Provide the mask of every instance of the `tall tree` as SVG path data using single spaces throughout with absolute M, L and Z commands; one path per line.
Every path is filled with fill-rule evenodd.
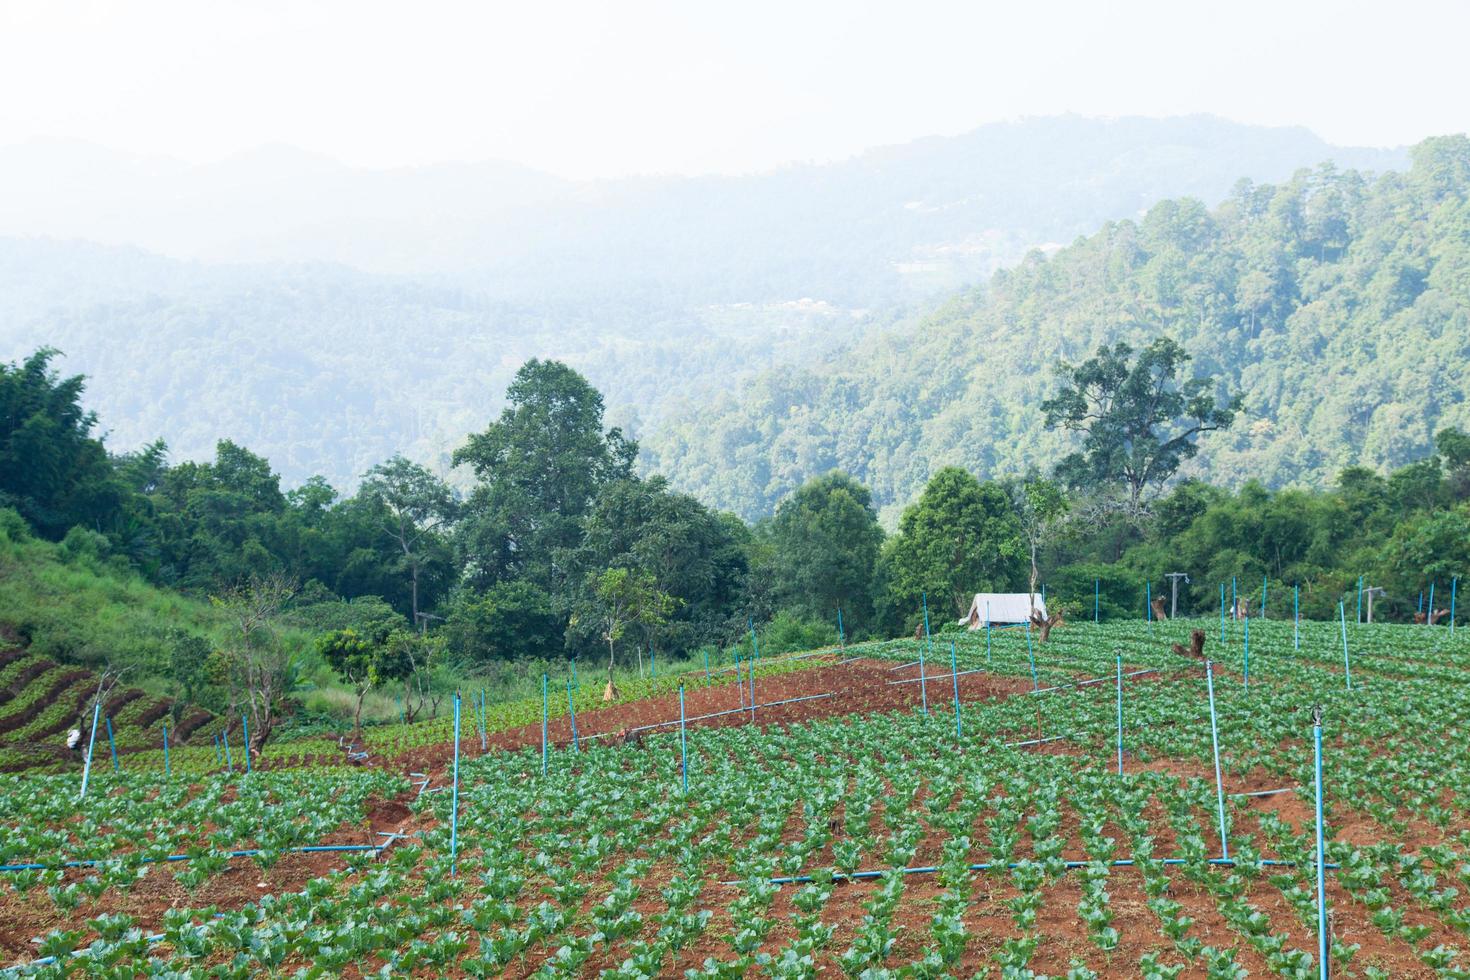
M 1021 525 L 1004 488 L 996 483 L 983 483 L 959 467 L 945 467 L 930 479 L 918 501 L 906 508 L 900 520 L 899 533 L 889 543 L 886 554 L 889 587 L 897 604 L 910 610 L 918 607 L 921 594 L 928 593 L 932 603 L 950 606 L 956 616 L 964 614 L 975 591 L 1007 590 L 1018 581 L 1019 561 L 1022 555 Z
M 1061 390 L 1041 403 L 1046 427 L 1071 430 L 1083 434 L 1083 449 L 1066 456 L 1057 467 L 1057 476 L 1072 487 L 1110 493 L 1121 489 L 1127 514 L 1138 516 L 1150 492 L 1156 492 L 1184 462 L 1198 454 L 1197 438 L 1203 433 L 1228 428 L 1244 407 L 1239 394 L 1216 399 L 1212 377 L 1179 378 L 1190 357 L 1172 338 L 1159 337 L 1133 357 L 1133 348 L 1125 342 L 1099 347 L 1095 355 L 1079 365 L 1063 363 L 1056 369 Z
M 0 364 L 0 506 L 14 506 L 41 535 L 58 540 L 72 525 L 83 524 L 102 531 L 118 509 L 126 489 L 113 476 L 111 464 L 100 440 L 91 435 L 97 421 L 95 414 L 83 410 L 79 400 L 86 384 L 82 375 L 63 379 L 49 366 L 59 351 L 44 347 L 19 364 Z
M 296 591 L 295 584 L 280 573 L 254 578 L 210 600 L 223 611 L 231 627 L 230 638 L 221 652 L 226 670 L 232 711 L 247 710 L 251 723 L 250 748 L 258 752 L 271 736 L 275 722 L 297 675 L 294 653 L 281 634 L 279 620 L 281 613 Z
M 399 550 L 411 584 L 411 626 L 422 628 L 420 617 L 420 581 L 428 547 L 436 542 L 436 536 L 454 520 L 458 505 L 454 492 L 446 483 L 421 465 L 397 455 L 370 469 L 358 494 L 376 504 L 383 510 L 382 530 Z
M 563 590 L 569 577 L 562 556 L 581 542 L 581 522 L 602 484 L 631 476 L 638 447 L 616 428 L 603 431 L 603 398 L 581 375 L 560 362 L 533 359 L 522 366 L 507 391 L 508 407 L 484 432 L 473 435 L 453 456 L 454 465 L 469 465 L 478 482 L 468 501 L 462 538 L 471 577 L 481 580 L 523 574 L 554 594 Z
M 804 485 L 780 505 L 769 527 L 778 592 L 782 604 L 820 621 L 835 618 L 837 608 L 842 607 L 845 621 L 856 627 L 866 627 L 872 615 L 875 579 L 883 538 L 867 488 L 845 473 L 835 471 Z
M 607 701 L 617 697 L 613 676 L 615 664 L 615 646 L 632 625 L 654 630 L 665 622 L 676 606 L 676 600 L 658 589 L 651 575 L 646 572 L 618 567 L 590 573 L 586 579 L 584 596 L 572 620 L 573 628 L 593 629 L 608 646 L 608 682 L 604 697 Z

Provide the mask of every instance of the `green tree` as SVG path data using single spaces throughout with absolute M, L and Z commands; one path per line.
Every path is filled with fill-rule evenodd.
M 352 689 L 355 695 L 354 734 L 361 733 L 361 711 L 367 692 L 388 682 L 404 679 L 411 671 L 411 661 L 403 656 L 401 646 L 393 642 L 393 632 L 385 621 L 377 628 L 359 629 L 351 627 L 324 634 L 316 640 L 316 651 L 342 681 Z
M 1099 347 L 1095 355 L 1077 366 L 1062 362 L 1057 371 L 1060 391 L 1041 403 L 1046 427 L 1071 430 L 1083 434 L 1083 450 L 1068 455 L 1057 467 L 1057 476 L 1072 487 L 1109 492 L 1121 488 L 1127 513 L 1138 516 L 1151 488 L 1157 489 L 1198 452 L 1197 439 L 1202 433 L 1229 428 L 1244 406 L 1239 395 L 1216 399 L 1212 377 L 1179 378 L 1190 357 L 1174 340 L 1160 336 L 1139 352 L 1135 362 L 1132 347 L 1124 342 Z
M 111 523 L 127 491 L 116 478 L 102 442 L 91 434 L 97 423 L 96 415 L 82 409 L 80 399 L 86 383 L 82 375 L 63 379 L 49 366 L 59 351 L 44 347 L 19 364 L 0 364 L 0 506 L 14 507 L 40 535 L 57 541 L 72 525 L 83 524 L 94 528 Z
M 421 465 L 396 455 L 389 460 L 370 468 L 358 496 L 377 505 L 382 512 L 381 530 L 400 552 L 410 580 L 410 624 L 421 627 L 420 592 L 421 576 L 431 551 L 445 552 L 445 544 L 437 535 L 455 519 L 458 504 L 454 492 L 446 483 Z
M 1029 560 L 1029 591 L 1033 613 L 1039 577 L 1038 552 L 1055 530 L 1058 523 L 1068 511 L 1070 504 L 1060 488 L 1050 480 L 1034 477 L 1013 485 L 1012 504 L 1020 526 Z
M 615 644 L 623 638 L 630 627 L 637 626 L 647 629 L 656 629 L 665 622 L 676 606 L 674 599 L 657 588 L 650 573 L 618 567 L 587 575 L 584 595 L 572 619 L 573 628 L 595 631 L 608 648 L 608 683 L 604 698 L 610 700 L 617 697 L 613 677 L 615 665 Z
M 552 597 L 533 583 L 520 580 L 498 582 L 482 594 L 465 591 L 452 602 L 443 630 L 450 651 L 459 658 L 472 662 L 549 658 L 562 649 L 567 617 L 558 612 Z
M 964 469 L 946 466 L 930 479 L 918 501 L 906 508 L 899 523 L 899 533 L 889 541 L 885 554 L 888 584 L 897 608 L 917 609 L 921 594 L 927 593 L 939 613 L 948 606 L 956 617 L 965 613 L 975 592 L 1009 590 L 1019 579 L 1019 561 L 1024 552 L 1021 525 L 1004 488 L 996 483 L 982 483 Z
M 776 591 L 781 604 L 818 620 L 835 619 L 837 609 L 842 608 L 845 621 L 854 631 L 866 627 L 873 615 L 876 574 L 884 535 L 873 509 L 869 490 L 844 472 L 836 471 L 807 482 L 781 504 L 769 526 Z
M 603 431 L 603 397 L 579 374 L 560 362 L 533 359 L 521 367 L 507 391 L 507 405 L 498 420 L 454 452 L 453 463 L 470 467 L 477 482 L 466 504 L 466 519 L 460 539 L 470 577 L 483 585 L 502 577 L 525 576 L 555 595 L 566 585 L 566 571 L 559 557 L 580 544 L 583 519 L 602 485 L 631 476 L 638 447 L 616 428 Z

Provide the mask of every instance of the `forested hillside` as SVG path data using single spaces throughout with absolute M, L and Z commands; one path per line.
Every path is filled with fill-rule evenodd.
M 164 435 L 178 458 L 208 459 L 218 438 L 229 437 L 268 456 L 291 487 L 318 473 L 349 489 L 370 465 L 397 452 L 436 466 L 491 413 L 516 368 L 529 357 L 555 357 L 580 371 L 606 395 L 610 420 L 641 436 L 683 401 L 698 406 L 721 392 L 744 397 L 743 382 L 760 371 L 807 365 L 1016 260 L 1031 248 L 1070 240 L 1110 219 L 1135 216 L 1164 196 L 1188 194 L 1216 203 L 1240 176 L 1275 180 L 1325 159 L 1374 169 L 1401 165 L 1402 153 L 1331 146 L 1304 129 L 1248 126 L 1199 115 L 1172 119 L 1034 119 L 878 150 L 845 161 L 735 177 L 660 177 L 576 183 L 496 165 L 362 172 L 280 147 L 196 169 L 77 146 L 0 149 L 0 234 L 52 236 L 0 238 L 0 360 L 20 359 L 45 344 L 65 352 L 64 369 L 91 376 L 86 402 L 107 421 L 113 450 L 132 449 Z M 679 466 L 724 466 L 723 458 L 690 459 Z M 759 497 L 738 502 L 747 513 L 763 508 Z
M 1301 172 L 1281 185 L 1240 184 L 1216 210 L 1190 198 L 1158 202 L 1139 221 L 1117 221 L 1049 257 L 1038 253 L 916 323 L 869 337 L 807 369 L 771 371 L 644 439 L 649 464 L 701 498 L 751 517 L 769 513 L 780 499 L 813 476 L 840 467 L 872 488 L 875 502 L 892 516 L 944 465 L 957 465 L 986 476 L 1049 468 L 1070 445 L 1062 432 L 1045 430 L 1038 405 L 1050 393 L 1057 362 L 1081 360 L 1100 344 L 1169 335 L 1194 355 L 1193 368 L 1246 395 L 1246 419 L 1210 442 L 1183 472 L 1235 487 L 1252 478 L 1269 486 L 1325 484 L 1346 464 L 1397 467 L 1428 452 L 1439 427 L 1470 423 L 1470 140 L 1457 136 L 1426 141 L 1413 150 L 1410 170 L 1373 177 L 1328 166 Z

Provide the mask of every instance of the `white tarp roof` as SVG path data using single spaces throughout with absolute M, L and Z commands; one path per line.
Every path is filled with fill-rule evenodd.
M 1033 595 L 1026 593 L 980 593 L 975 595 L 968 613 L 961 623 L 978 624 L 983 627 L 987 619 L 992 623 L 1022 623 L 1029 619 L 1034 602 L 1034 609 L 1045 617 L 1046 611 L 1044 599 L 1040 593 Z

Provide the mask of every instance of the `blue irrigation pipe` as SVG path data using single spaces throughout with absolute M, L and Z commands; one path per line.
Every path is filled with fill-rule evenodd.
M 1322 757 L 1322 740 L 1321 713 L 1319 708 L 1314 713 L 1314 739 L 1316 863 L 1319 945 L 1319 977 L 1323 980 L 1328 979 L 1328 947 L 1327 914 L 1325 894 L 1325 880 Z
M 1434 615 L 1434 600 L 1435 582 L 1432 581 L 1429 592 L 1428 612 L 1426 616 L 1426 625 L 1432 626 Z
M 1237 577 L 1232 575 L 1231 590 L 1231 618 L 1234 619 L 1236 617 L 1239 606 L 1237 582 Z
M 1249 687 L 1250 674 L 1249 669 L 1250 665 L 1249 658 L 1249 617 L 1244 622 L 1243 688 L 1248 691 Z
M 549 712 L 548 689 L 548 679 L 547 674 L 543 673 L 543 708 L 542 731 L 542 775 L 546 777 L 548 770 L 548 720 Z
M 1450 610 L 1450 618 L 1449 631 L 1452 638 L 1455 630 L 1456 602 L 1458 577 L 1452 578 L 1452 594 Z
M 1032 695 L 1051 693 L 1057 691 L 1086 686 L 1101 683 L 1110 678 L 1104 676 L 1080 681 L 1027 692 Z M 1131 678 L 1136 676 L 1159 673 L 1160 668 L 1149 668 L 1130 672 L 1122 675 L 1126 678 Z
M 962 725 L 960 703 L 958 687 L 957 655 L 955 641 L 951 641 L 951 656 L 952 678 L 955 708 L 956 733 L 957 739 L 962 738 Z
M 1299 628 L 1300 622 L 1299 599 L 1299 583 L 1294 585 L 1293 589 L 1294 599 L 1294 630 L 1293 635 L 1294 645 L 1294 649 L 1299 650 L 1300 646 Z
M 1347 690 L 1351 691 L 1352 687 L 1351 682 L 1349 652 L 1347 634 L 1345 623 L 1345 610 L 1344 603 L 1340 602 L 1340 612 L 1341 632 L 1343 645 L 1345 674 L 1345 678 Z
M 1026 637 L 1031 674 L 1033 679 L 1033 692 L 1039 688 L 1039 683 L 1037 675 L 1034 653 L 1031 637 L 1031 625 L 1029 619 L 1026 624 Z
M 1267 608 L 1267 599 L 1269 580 L 1269 576 L 1263 576 L 1263 590 L 1260 616 L 1265 619 Z
M 756 720 L 756 710 L 757 706 L 755 684 L 755 660 L 753 656 L 749 663 L 750 704 L 751 720 L 753 724 Z
M 1229 859 L 1227 829 L 1219 752 L 1218 727 L 1213 685 L 1213 663 L 1207 660 L 1206 665 L 1207 687 L 1210 711 L 1212 742 L 1215 775 L 1217 787 L 1217 805 L 1222 848 L 1222 859 Z
M 228 737 L 228 733 L 227 728 L 220 732 L 221 743 L 224 750 L 226 767 L 233 773 L 233 765 Z
M 762 707 L 770 707 L 816 699 L 822 699 L 832 697 L 832 691 L 820 694 L 810 695 L 764 703 Z M 743 714 L 748 710 L 743 706 L 739 708 L 725 710 L 687 718 L 687 722 L 692 722 L 736 714 Z M 677 719 L 638 726 L 628 730 L 629 734 L 680 724 Z M 587 736 L 589 740 L 613 735 L 618 733 L 612 732 L 605 732 Z
M 1100 589 L 1100 579 L 1095 579 L 1094 610 L 1094 621 L 1096 625 L 1099 621 Z
M 487 696 L 485 691 L 482 688 L 479 693 L 479 723 L 482 746 L 482 752 L 488 752 L 488 711 Z
M 704 670 L 707 682 L 710 679 L 709 652 L 707 648 L 703 649 Z
M 682 682 L 679 687 L 680 720 L 681 771 L 683 787 L 683 791 L 687 796 L 688 788 L 687 749 L 687 727 L 685 713 L 685 700 L 684 687 Z
M 106 716 L 105 719 L 106 728 L 114 773 L 119 772 L 119 764 L 112 724 L 110 716 Z
M 248 775 L 251 771 L 250 752 L 248 730 L 248 718 L 242 714 L 242 749 L 244 753 L 245 761 L 245 770 Z
M 839 631 L 839 642 L 840 646 L 845 647 L 845 632 L 843 622 L 841 606 L 837 607 L 837 623 Z
M 1362 612 L 1363 576 L 1360 575 L 1357 585 L 1357 621 L 1360 626 L 1362 622 Z
M 1120 652 L 1116 657 L 1117 685 L 1116 689 L 1117 719 L 1117 750 L 1118 776 L 1124 776 L 1123 739 L 1123 681 L 1122 660 Z
M 924 657 L 924 650 L 921 646 L 919 653 L 920 683 L 923 708 L 925 715 L 929 716 L 929 708 L 927 696 L 927 688 Z
M 580 750 L 571 682 L 569 679 L 567 685 L 567 690 L 569 713 L 574 751 L 580 752 Z
M 84 799 L 87 790 L 95 742 L 97 724 L 101 706 L 99 700 L 94 705 L 94 717 L 92 723 L 80 792 L 79 799 Z
M 457 869 L 457 826 L 459 783 L 460 737 L 461 703 L 460 693 L 456 690 L 453 707 L 454 742 L 451 805 L 451 877 L 455 876 Z
M 165 767 L 165 776 L 168 777 L 171 773 L 170 764 L 168 734 L 168 729 L 167 722 L 163 721 L 163 748 Z
M 1146 620 L 1152 629 L 1153 616 L 1152 618 L 1151 595 L 1151 582 L 1146 580 L 1146 591 L 1145 602 Z

